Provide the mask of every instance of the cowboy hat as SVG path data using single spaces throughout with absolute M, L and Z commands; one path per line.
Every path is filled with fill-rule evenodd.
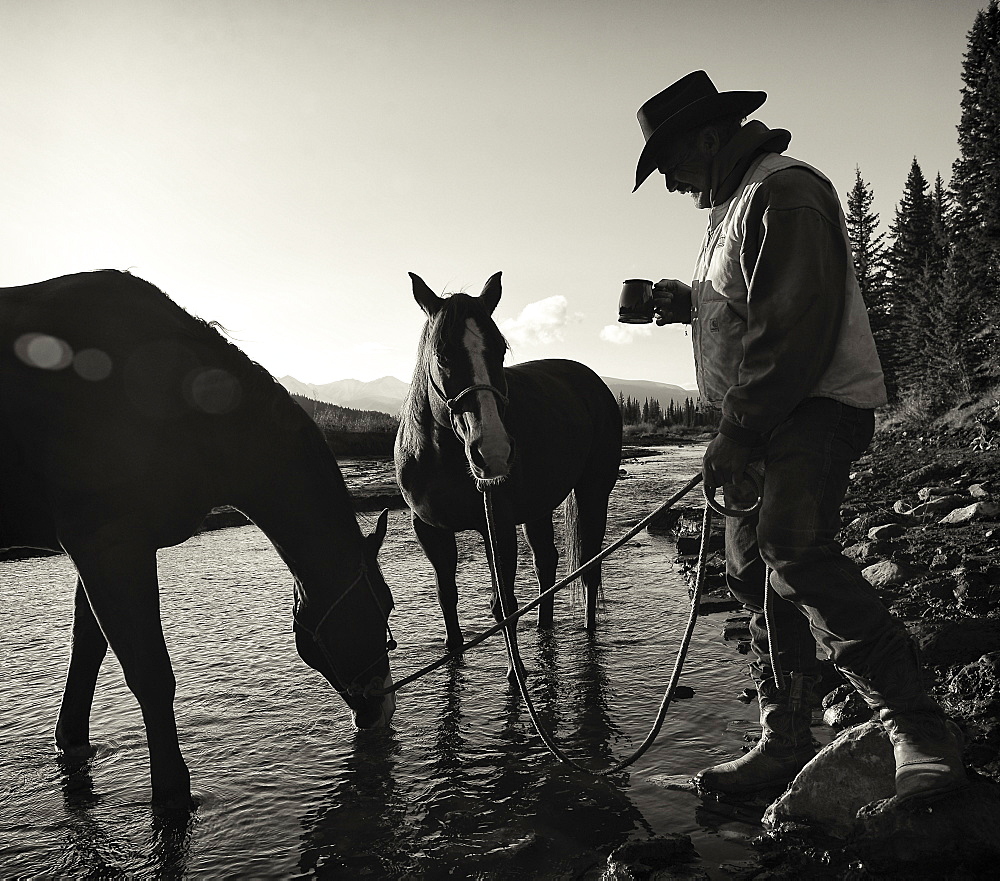
M 766 99 L 766 93 L 761 91 L 737 91 L 719 92 L 705 71 L 699 70 L 688 74 L 645 102 L 638 110 L 637 117 L 646 142 L 637 164 L 634 192 L 657 167 L 657 158 L 671 137 L 719 117 L 730 116 L 745 117 L 762 105 Z

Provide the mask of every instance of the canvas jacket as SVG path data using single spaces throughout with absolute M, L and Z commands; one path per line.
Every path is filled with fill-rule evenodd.
M 743 444 L 755 446 L 806 397 L 825 396 L 859 408 L 875 408 L 887 402 L 883 376 L 852 261 L 846 224 L 835 189 L 827 178 L 807 164 L 781 154 L 791 135 L 751 121 L 715 158 L 709 223 L 694 272 L 690 314 L 697 380 L 701 396 L 722 409 L 721 433 Z

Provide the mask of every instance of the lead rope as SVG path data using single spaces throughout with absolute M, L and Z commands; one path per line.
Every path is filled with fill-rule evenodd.
M 516 621 L 518 614 L 510 614 L 506 608 L 502 576 L 496 548 L 492 496 L 491 490 L 485 490 L 484 505 L 491 551 L 490 558 L 503 617 L 501 624 L 509 658 L 519 690 L 524 700 L 534 727 L 548 750 L 560 761 L 582 771 L 599 776 L 608 776 L 624 769 L 639 759 L 654 742 L 661 728 L 680 678 L 695 626 L 706 574 L 713 511 L 726 516 L 745 516 L 757 510 L 760 504 L 760 492 L 756 503 L 748 509 L 730 510 L 720 505 L 714 498 L 714 494 L 706 491 L 695 583 L 692 594 L 688 620 L 669 682 L 660 704 L 653 726 L 637 749 L 629 756 L 606 769 L 598 770 L 588 768 L 569 758 L 555 742 L 539 718 L 524 679 L 524 669 L 516 642 L 512 637 L 508 621 Z M 574 578 L 598 559 L 599 555 L 572 574 Z M 685 493 L 702 479 L 700 473 L 685 487 Z M 619 547 L 624 540 L 612 547 Z
M 669 499 L 638 522 L 627 532 L 592 558 L 539 595 L 533 600 L 483 633 L 464 643 L 458 652 L 444 655 L 388 687 L 373 690 L 367 695 L 377 697 L 392 693 L 451 661 L 457 656 L 476 646 L 497 633 L 536 607 L 547 597 L 562 589 L 577 578 L 591 566 L 609 556 L 637 534 L 657 516 L 670 508 L 691 491 L 702 479 L 700 472 Z

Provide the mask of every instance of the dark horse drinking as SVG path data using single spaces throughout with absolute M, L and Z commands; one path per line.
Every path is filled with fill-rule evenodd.
M 69 755 L 90 755 L 89 718 L 98 670 L 110 645 L 140 706 L 147 735 L 153 800 L 172 805 L 190 805 L 190 776 L 179 748 L 173 706 L 175 683 L 159 617 L 156 549 L 181 543 L 195 533 L 212 507 L 231 505 L 244 513 L 269 537 L 294 576 L 294 629 L 299 655 L 329 681 L 352 710 L 359 728 L 386 725 L 393 710 L 393 699 L 370 694 L 391 682 L 385 628 L 393 600 L 375 559 L 386 529 L 384 514 L 373 536 L 362 536 L 344 479 L 319 429 L 274 379 L 208 324 L 189 315 L 155 287 L 126 273 L 104 271 L 66 276 L 31 285 L 0 289 L 0 548 L 27 547 L 66 551 L 78 571 L 71 659 L 56 731 L 57 745 Z
M 395 448 L 397 481 L 412 512 L 413 529 L 433 568 L 450 651 L 459 653 L 464 641 L 457 614 L 457 531 L 474 530 L 488 536 L 482 492 L 489 490 L 493 498 L 497 561 L 505 583 L 493 586 L 492 612 L 501 621 L 500 589 L 509 610 L 516 608 L 513 588 L 517 557 L 516 524 L 521 524 L 531 551 L 540 592 L 554 584 L 559 555 L 554 542 L 553 513 L 565 499 L 565 524 L 570 570 L 600 552 L 606 529 L 608 500 L 619 474 L 623 423 L 617 399 L 596 373 L 576 361 L 551 359 L 503 367 L 507 344 L 491 316 L 501 297 L 500 272 L 489 278 L 479 298 L 460 293 L 440 298 L 417 276 L 410 273 L 414 297 L 426 316 L 410 391 L 402 409 Z M 581 576 L 586 590 L 586 628 L 594 629 L 601 576 L 598 563 Z M 553 598 L 550 594 L 538 607 L 538 626 L 549 627 L 553 624 Z M 487 555 L 494 553 L 486 540 Z

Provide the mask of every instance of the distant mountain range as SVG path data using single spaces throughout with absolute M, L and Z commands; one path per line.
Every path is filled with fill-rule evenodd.
M 358 410 L 373 410 L 397 416 L 409 389 L 409 384 L 391 376 L 367 382 L 351 379 L 341 380 L 319 385 L 311 385 L 290 376 L 284 376 L 278 380 L 289 392 L 308 398 Z M 656 399 L 660 402 L 661 408 L 666 409 L 671 401 L 682 405 L 686 399 L 697 400 L 697 392 L 674 385 L 642 380 L 630 380 L 602 377 L 616 397 L 632 398 L 640 402 Z
M 410 384 L 389 376 L 367 382 L 352 379 L 340 380 L 320 385 L 312 385 L 298 380 L 290 376 L 284 376 L 278 380 L 289 392 L 308 398 L 358 410 L 380 411 L 394 416 L 398 414 L 409 388 Z

